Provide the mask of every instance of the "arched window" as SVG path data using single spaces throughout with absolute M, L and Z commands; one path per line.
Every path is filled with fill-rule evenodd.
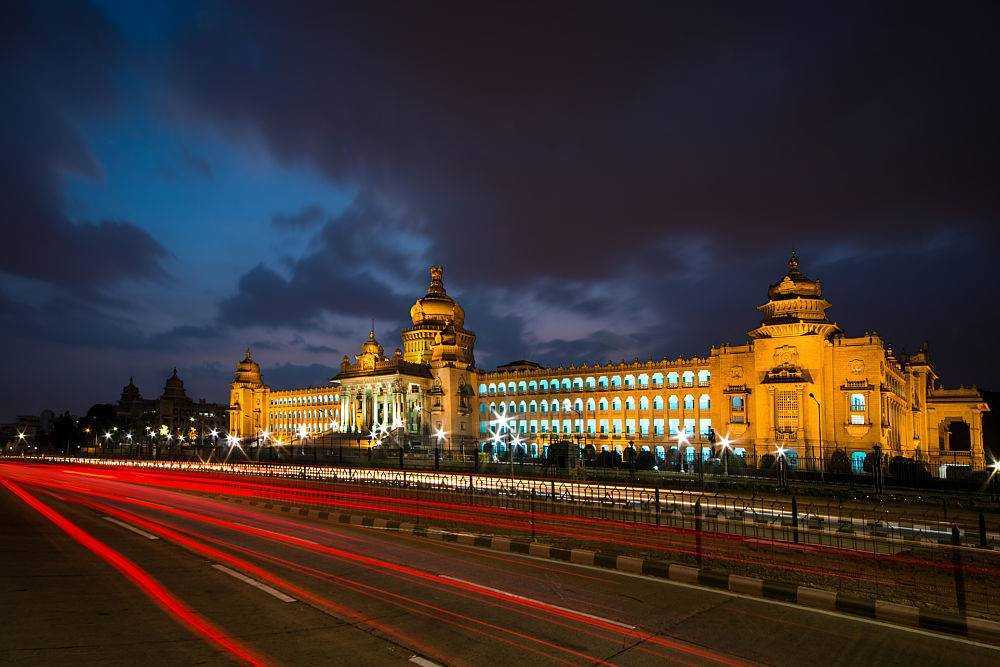
M 640 388 L 648 388 L 649 384 L 649 376 L 646 374 L 640 374 L 638 377 L 638 384 Z
M 731 402 L 731 407 L 732 411 L 737 412 L 741 412 L 744 410 L 745 402 L 743 397 L 739 395 L 733 395 L 730 400 Z
M 527 383 L 523 380 L 518 383 L 518 389 L 519 393 L 526 393 L 527 391 Z
M 585 387 L 591 390 L 595 389 L 596 385 L 596 381 L 594 377 L 590 376 L 585 379 Z
M 551 403 L 551 411 L 554 413 L 559 411 L 559 409 L 560 405 L 558 400 L 553 400 Z
M 624 377 L 624 384 L 625 388 L 631 389 L 635 387 L 635 377 L 630 374 Z
M 598 379 L 598 387 L 601 389 L 607 389 L 609 386 L 609 382 L 607 376 L 600 376 Z
M 699 410 L 706 411 L 710 409 L 710 396 L 707 394 L 702 394 L 699 398 Z
M 639 408 L 642 410 L 647 410 L 649 407 L 649 400 L 646 396 L 642 396 L 639 401 Z
M 614 411 L 621 411 L 621 401 L 619 397 L 614 397 L 611 404 L 611 409 Z
M 699 386 L 706 386 L 710 384 L 711 372 L 708 370 L 703 369 L 698 371 L 698 380 Z
M 669 410 L 677 410 L 679 406 L 678 396 L 674 395 L 670 395 L 668 402 Z
M 520 413 L 525 413 L 527 409 L 527 405 L 525 401 L 520 401 L 518 408 Z
M 652 383 L 654 387 L 662 387 L 664 383 L 664 378 L 663 373 L 657 372 L 652 375 Z
M 550 391 L 554 392 L 558 392 L 560 388 L 560 383 L 558 379 L 553 378 L 550 382 Z
M 547 392 L 548 390 L 548 384 L 547 380 L 544 380 L 544 379 L 539 381 L 538 385 L 541 392 Z
M 653 410 L 663 410 L 663 400 L 661 396 L 658 395 L 653 398 Z
M 616 375 L 611 378 L 611 386 L 616 389 L 621 388 L 622 384 L 622 378 Z
M 576 400 L 575 398 L 573 405 L 574 409 L 580 412 L 584 411 L 583 410 L 583 400 L 579 398 L 577 398 Z
M 500 383 L 497 387 L 497 393 L 500 395 L 505 395 L 506 393 L 506 386 L 504 383 Z
M 594 412 L 596 409 L 596 404 L 593 398 L 587 398 L 586 408 L 588 412 Z
M 866 409 L 866 398 L 864 394 L 860 393 L 853 393 L 850 398 L 851 411 L 862 412 Z
M 537 413 L 538 409 L 537 401 L 533 400 L 529 403 L 528 409 L 530 413 Z
M 516 386 L 515 382 L 511 381 L 508 385 L 508 394 L 515 394 L 516 392 Z
M 579 377 L 573 379 L 572 383 L 573 389 L 579 390 L 583 390 L 583 379 Z
M 694 372 L 689 370 L 690 371 L 684 371 L 682 375 L 683 384 L 687 387 L 694 386 Z
M 684 406 L 685 410 L 694 409 L 694 397 L 689 394 L 684 396 Z
M 635 402 L 633 397 L 630 396 L 625 398 L 625 405 L 626 409 L 631 411 L 635 409 Z
M 570 391 L 572 387 L 572 383 L 570 379 L 566 378 L 563 378 L 561 384 L 562 390 L 566 391 Z
M 544 414 L 548 412 L 548 403 L 544 400 L 540 402 L 540 406 L 541 412 L 542 413 Z
M 489 405 L 489 410 L 491 415 L 495 414 L 497 411 L 497 407 L 495 402 L 491 402 Z
M 675 372 L 670 372 L 667 376 L 668 383 L 670 387 L 678 387 L 679 374 Z
M 481 403 L 480 406 L 480 412 L 482 415 L 486 415 L 487 409 L 487 407 L 485 403 Z
M 604 411 L 608 410 L 608 402 L 606 398 L 601 398 L 599 402 L 599 410 Z
M 538 384 L 535 380 L 531 380 L 528 384 L 528 388 L 529 392 L 534 393 L 536 393 L 538 389 Z

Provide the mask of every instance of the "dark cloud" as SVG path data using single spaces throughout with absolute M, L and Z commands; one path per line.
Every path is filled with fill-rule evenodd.
M 289 230 L 294 231 L 313 228 L 323 221 L 325 214 L 324 209 L 318 204 L 313 203 L 304 207 L 294 214 L 276 213 L 270 217 L 270 223 L 278 229 Z
M 0 272 L 47 282 L 78 292 L 96 292 L 126 280 L 162 280 L 166 275 L 163 264 L 169 255 L 162 245 L 143 230 L 126 220 L 72 221 L 65 214 L 59 182 L 67 173 L 86 178 L 102 178 L 102 168 L 94 159 L 76 125 L 68 118 L 107 113 L 117 104 L 116 77 L 121 57 L 121 38 L 100 14 L 84 3 L 14 3 L 4 21 L 8 34 L 0 66 L 0 80 L 8 100 L 0 130 L 0 183 L 4 193 L 4 242 L 0 246 Z
M 998 171 L 997 133 L 990 129 L 998 110 L 998 93 L 988 84 L 995 60 L 995 7 L 968 4 L 943 13 L 937 6 L 908 3 L 905 12 L 883 7 L 826 8 L 812 3 L 789 3 L 768 8 L 742 2 L 712 7 L 638 3 L 625 8 L 548 4 L 422 6 L 411 4 L 359 8 L 325 3 L 259 3 L 235 16 L 221 10 L 189 32 L 178 45 L 174 85 L 187 102 L 225 128 L 260 130 L 275 154 L 292 161 L 311 159 L 337 180 L 377 189 L 430 219 L 435 245 L 463 278 L 510 284 L 528 275 L 584 278 L 652 242 L 698 233 L 715 243 L 740 242 L 748 251 L 845 235 L 878 242 L 948 224 L 996 241 L 988 225 L 996 217 L 998 200 L 990 174 Z M 572 261 L 545 261 L 552 255 L 572 256 Z
M 287 363 L 262 367 L 262 374 L 269 386 L 273 389 L 286 389 L 302 387 L 326 386 L 337 371 L 332 367 L 319 364 L 313 364 L 303 365 Z
M 262 263 L 239 278 L 236 293 L 220 303 L 220 318 L 227 324 L 241 326 L 256 324 L 314 327 L 321 323 L 323 315 L 357 317 L 399 322 L 404 318 L 414 298 L 412 291 L 401 293 L 401 289 L 410 288 L 422 270 L 422 259 L 412 243 L 419 243 L 419 224 L 370 192 L 362 192 L 343 213 L 328 220 L 312 239 L 305 255 L 291 263 L 287 277 Z

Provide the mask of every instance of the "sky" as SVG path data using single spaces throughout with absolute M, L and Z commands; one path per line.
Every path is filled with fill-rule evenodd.
M 467 310 L 466 325 L 477 333 L 476 362 L 485 369 L 522 357 L 549 364 L 704 355 L 712 344 L 743 341 L 793 247 L 808 275 L 822 279 L 832 318 L 850 334 L 878 331 L 901 352 L 927 341 L 945 385 L 1000 386 L 996 260 L 1000 242 L 1000 166 L 997 17 L 996 3 L 570 3 L 98 2 L 5 2 L 0 27 L 0 153 L 3 241 L 0 245 L 0 421 L 48 408 L 83 413 L 93 403 L 115 401 L 131 375 L 146 397 L 156 397 L 175 365 L 193 397 L 225 402 L 233 367 L 249 344 L 273 388 L 322 384 L 366 336 L 372 318 L 385 348 L 395 349 L 413 301 L 426 290 L 428 265 L 444 264 L 446 286 Z

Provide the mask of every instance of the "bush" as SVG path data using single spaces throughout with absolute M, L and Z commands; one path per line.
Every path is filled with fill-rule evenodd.
M 837 474 L 846 474 L 851 471 L 851 465 L 846 451 L 841 449 L 836 449 L 830 456 L 827 465 L 827 469 L 830 473 Z
M 759 464 L 760 468 L 764 470 L 769 470 L 775 466 L 776 460 L 774 454 L 766 453 L 761 456 L 759 460 Z
M 890 476 L 899 480 L 923 480 L 931 477 L 922 464 L 912 459 L 901 456 L 894 456 L 889 462 L 887 466 L 887 471 Z

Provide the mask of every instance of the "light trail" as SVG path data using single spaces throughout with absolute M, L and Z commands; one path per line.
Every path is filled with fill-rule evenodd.
M 259 654 L 235 639 L 197 613 L 173 595 L 150 575 L 131 561 L 82 529 L 14 483 L 0 477 L 0 483 L 25 503 L 55 525 L 78 543 L 116 569 L 171 617 L 197 635 L 222 649 L 241 662 L 253 665 L 268 665 L 267 661 Z

